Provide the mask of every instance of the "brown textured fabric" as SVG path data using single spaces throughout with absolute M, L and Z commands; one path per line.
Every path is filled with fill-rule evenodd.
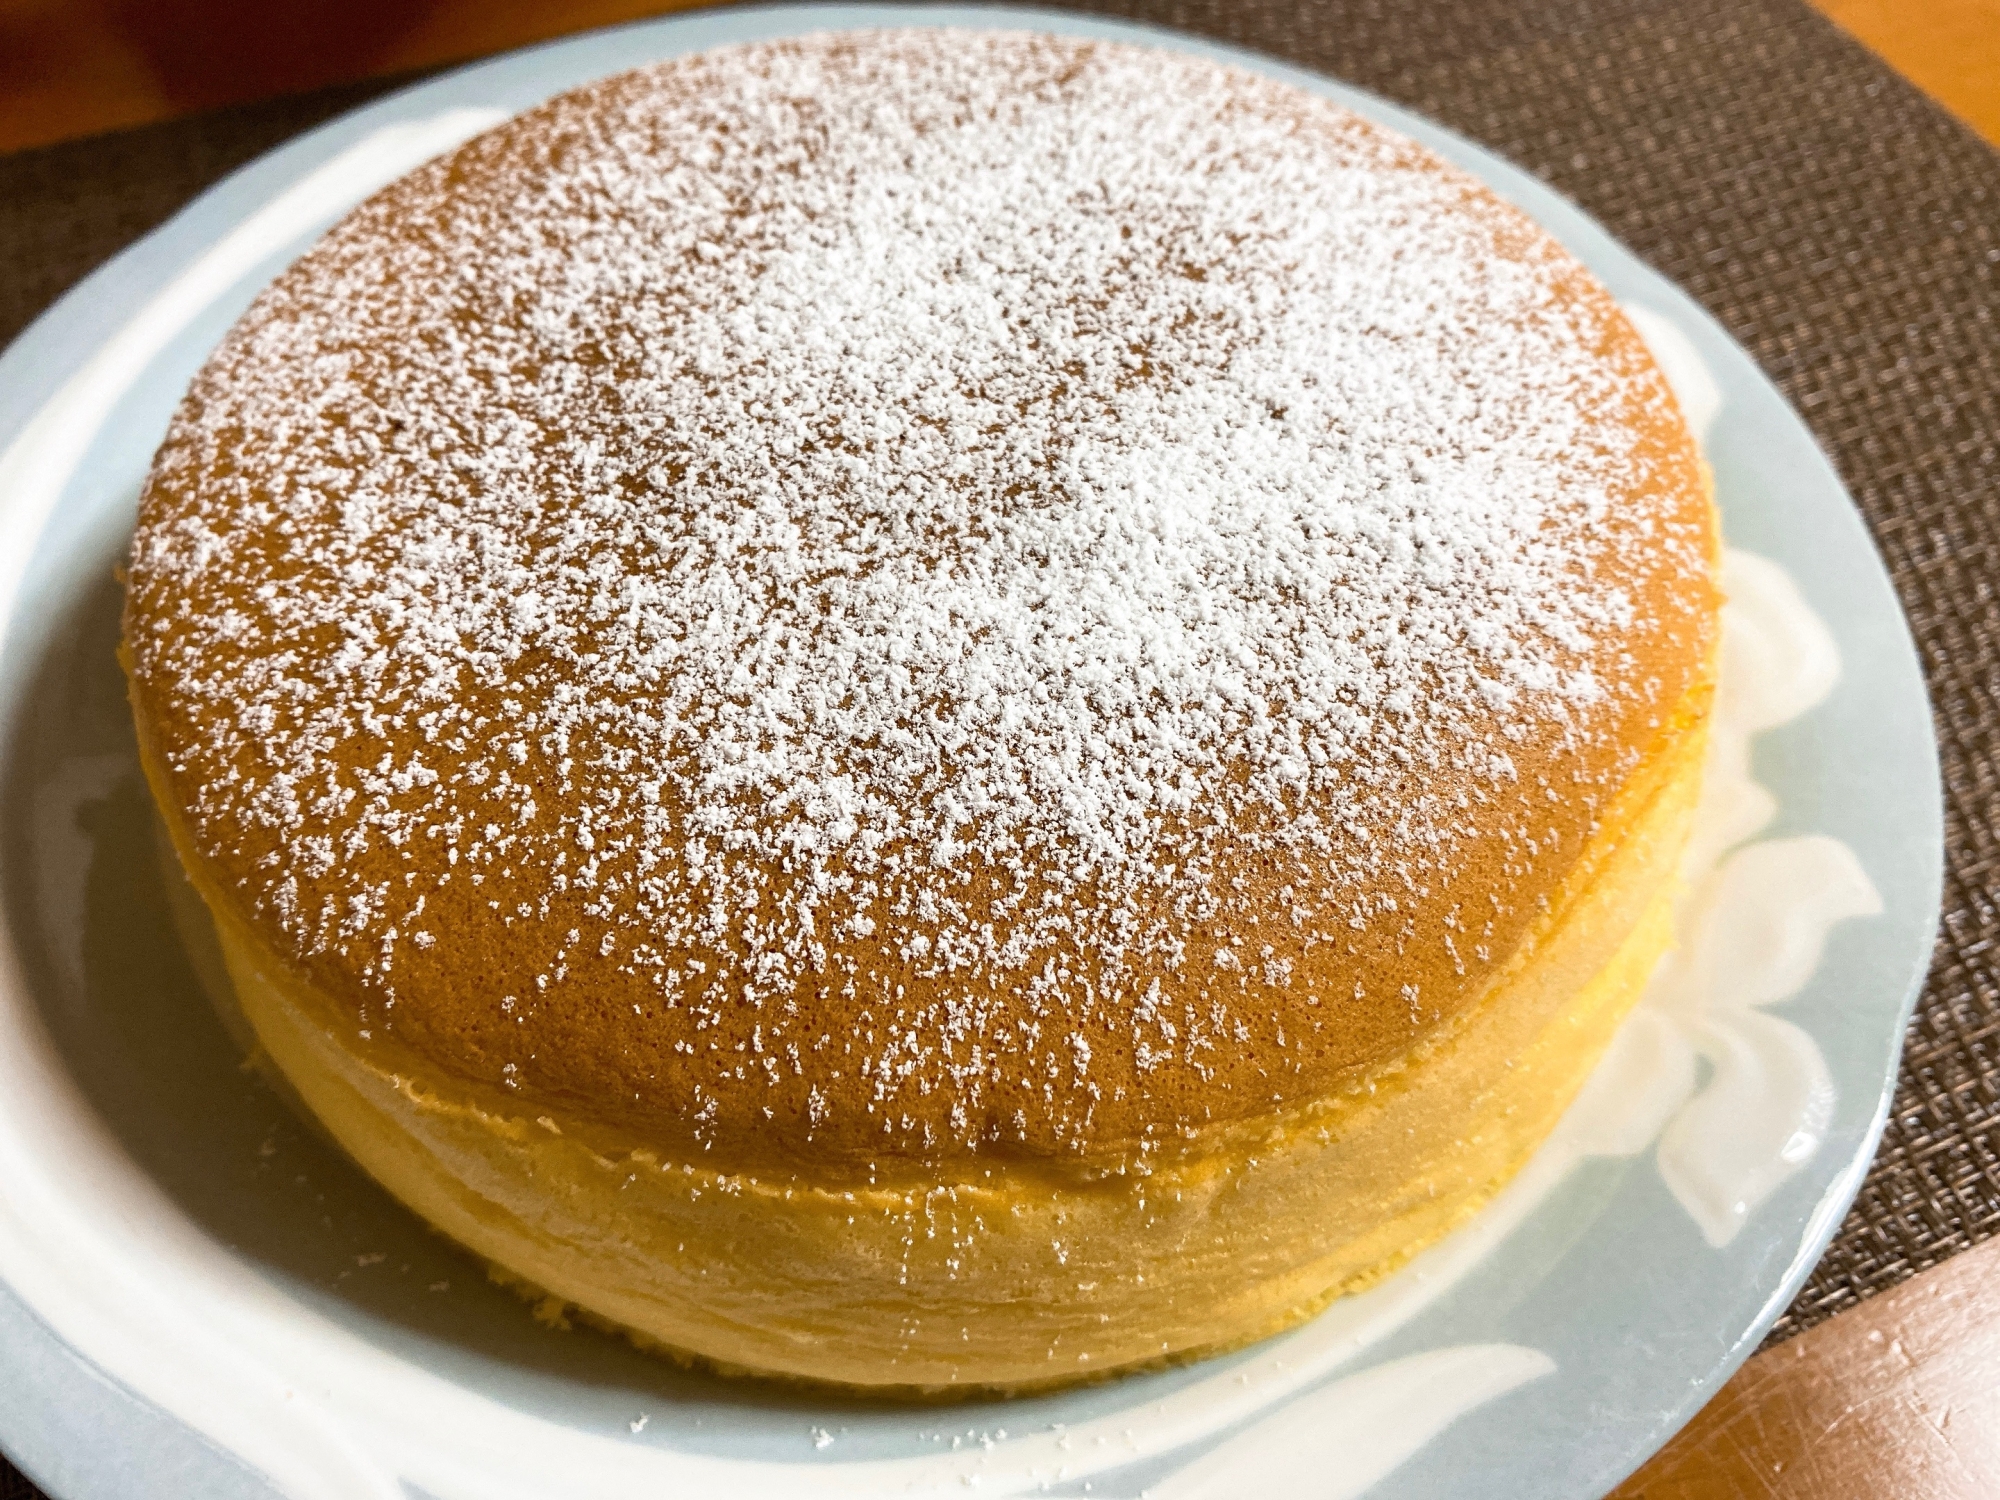
M 2000 771 L 1995 764 L 2000 718 L 2000 157 L 1797 0 L 1453 0 L 1413 7 L 1396 0 L 1128 0 L 1101 8 L 1254 46 L 1374 89 L 1486 143 L 1550 181 L 1707 305 L 1784 389 L 1832 455 L 1872 526 L 1911 618 L 1933 694 L 1947 786 L 1945 915 L 1938 954 L 1908 1040 L 1899 1094 L 1878 1161 L 1831 1249 L 1771 1337 L 1779 1340 L 2000 1230 Z M 9 338 L 70 283 L 226 170 L 372 91 L 362 86 L 0 159 L 0 335 Z M 0 1500 L 18 1493 L 0 1473 Z

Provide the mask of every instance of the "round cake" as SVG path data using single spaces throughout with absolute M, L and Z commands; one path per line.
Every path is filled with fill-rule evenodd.
M 890 1390 L 1034 1387 L 1232 1345 L 1282 1327 L 1399 1263 L 1479 1207 L 1553 1128 L 1668 941 L 1676 862 L 1699 787 L 1716 641 L 1715 524 L 1701 461 L 1662 375 L 1605 290 L 1527 218 L 1421 148 L 1301 89 L 1176 53 L 1024 33 L 909 29 L 733 47 L 608 78 L 526 112 L 366 201 L 264 292 L 194 380 L 151 471 L 131 557 L 123 644 L 144 761 L 172 844 L 212 915 L 238 999 L 264 1051 L 319 1120 L 389 1190 L 512 1280 L 667 1350 L 729 1368 Z

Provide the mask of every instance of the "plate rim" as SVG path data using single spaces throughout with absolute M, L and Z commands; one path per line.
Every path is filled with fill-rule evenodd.
M 643 34 L 677 39 L 624 65 L 759 37 L 884 26 L 970 25 L 1094 34 L 1215 58 L 1338 97 L 1362 99 L 1368 116 L 1411 136 L 1477 174 L 1584 259 L 1579 240 L 1627 259 L 1648 272 L 1680 321 L 1691 322 L 1743 359 L 1807 440 L 1859 529 L 1901 624 L 1900 654 L 1923 700 L 1929 747 L 1925 792 L 1938 835 L 1930 840 L 1929 930 L 1900 1004 L 1896 1038 L 1861 1146 L 1828 1186 L 1807 1235 L 1760 1310 L 1703 1384 L 1687 1393 L 1665 1430 L 1669 1436 L 1732 1374 L 1790 1302 L 1839 1228 L 1842 1216 L 1863 1184 L 1893 1103 L 1902 1043 L 1935 949 L 1942 881 L 1941 775 L 1928 688 L 1908 616 L 1866 522 L 1812 430 L 1754 359 L 1700 303 L 1620 242 L 1568 198 L 1491 149 L 1377 94 L 1282 58 L 1159 25 L 1036 7 L 777 4 L 679 13 L 578 33 L 472 62 L 384 94 L 294 136 L 228 173 L 75 284 L 28 325 L 0 357 L 0 444 L 13 439 L 56 386 L 39 370 L 73 368 L 218 234 L 352 140 L 380 126 L 435 113 L 448 96 L 560 52 L 580 52 Z M 195 1436 L 222 1457 L 228 1451 L 100 1369 L 0 1280 L 0 1294 L 101 1382 Z M 24 634 L 20 592 L 0 580 L 0 650 L 13 657 Z M 25 1421 L 16 1381 L 0 1375 L 0 1429 L 11 1439 Z M 19 702 L 10 691 L 0 709 L 10 724 Z M 49 517 L 32 522 L 35 544 L 46 538 Z

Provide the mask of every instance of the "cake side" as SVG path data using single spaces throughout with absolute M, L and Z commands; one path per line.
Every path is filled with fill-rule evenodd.
M 1392 1063 L 1330 1094 L 1252 1121 L 1210 1127 L 1169 1154 L 1036 1161 L 977 1159 L 926 1174 L 891 1159 L 861 1175 L 821 1169 L 741 1171 L 701 1153 L 681 1157 L 559 1110 L 528 1113 L 514 1093 L 463 1084 L 414 1054 L 358 1051 L 344 1008 L 290 970 L 193 865 L 195 887 L 212 910 L 237 997 L 264 1050 L 321 1123 L 384 1187 L 523 1288 L 666 1353 L 719 1369 L 915 1397 L 1024 1392 L 1205 1355 L 1276 1332 L 1386 1275 L 1471 1216 L 1518 1171 L 1574 1097 L 1671 942 L 1679 860 L 1700 794 L 1709 693 L 1705 683 L 1677 711 L 1672 746 L 1630 782 L 1537 929 L 1479 1001 Z

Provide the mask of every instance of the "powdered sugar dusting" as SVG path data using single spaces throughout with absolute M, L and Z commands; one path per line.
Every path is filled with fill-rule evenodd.
M 1409 145 L 1283 87 L 1171 54 L 1010 34 L 894 33 L 726 50 L 609 81 L 479 141 L 361 210 L 255 306 L 196 385 L 157 464 L 133 558 L 135 672 L 163 701 L 195 836 L 317 972 L 345 977 L 382 1024 L 422 1034 L 466 968 L 446 950 L 485 932 L 493 957 L 451 1022 L 501 1084 L 575 1082 L 538 1050 L 631 1009 L 590 1087 L 706 1121 L 768 1119 L 919 1144 L 1037 1135 L 1073 1141 L 1163 1065 L 1205 1078 L 1302 1003 L 1363 998 L 1355 933 L 1391 929 L 1496 839 L 1529 864 L 1538 845 L 1515 757 L 1599 735 L 1608 704 L 1661 690 L 1632 666 L 1634 543 L 1698 573 L 1703 539 L 1618 507 L 1645 460 L 1612 414 L 1668 399 L 1653 372 L 1605 360 L 1604 308 L 1575 296 L 1566 261 Z M 1459 976 L 1494 925 L 1451 917 L 1444 938 Z

